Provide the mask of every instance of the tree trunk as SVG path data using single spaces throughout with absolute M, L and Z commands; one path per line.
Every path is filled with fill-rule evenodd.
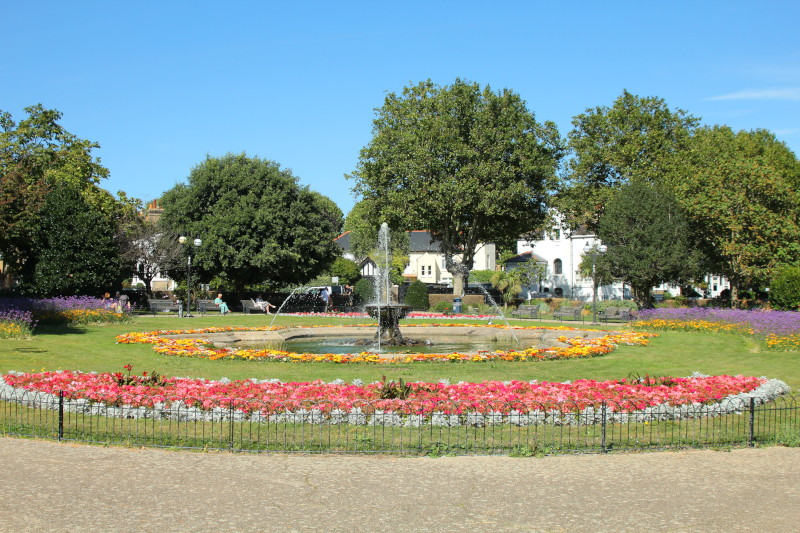
M 731 308 L 738 309 L 739 305 L 739 288 L 740 284 L 738 278 L 730 278 L 730 298 Z
M 464 293 L 465 282 L 463 277 L 461 276 L 459 272 L 455 272 L 457 273 L 453 273 L 453 296 L 462 296 Z
M 635 302 L 640 309 L 650 309 L 654 308 L 654 303 L 651 290 L 652 286 L 642 287 L 638 287 L 631 283 L 631 290 Z

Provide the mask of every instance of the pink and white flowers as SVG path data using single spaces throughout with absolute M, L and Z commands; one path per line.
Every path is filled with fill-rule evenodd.
M 36 373 L 9 373 L 0 379 L 0 395 L 19 401 L 32 396 L 31 391 L 54 396 L 63 391 L 65 399 L 136 409 L 145 417 L 168 418 L 179 410 L 184 419 L 189 412 L 202 419 L 209 412 L 236 412 L 237 418 L 263 421 L 296 416 L 320 423 L 384 423 L 386 415 L 392 415 L 393 425 L 436 423 L 446 417 L 447 425 L 462 424 L 509 423 L 520 425 L 546 423 L 594 423 L 601 404 L 616 418 L 632 416 L 665 419 L 693 416 L 688 412 L 707 405 L 706 414 L 717 415 L 739 410 L 746 406 L 746 399 L 753 397 L 762 403 L 788 391 L 788 387 L 778 380 L 741 376 L 693 376 L 685 378 L 660 378 L 658 382 L 638 383 L 625 380 L 578 380 L 566 383 L 509 381 L 488 381 L 481 383 L 410 383 L 412 393 L 405 399 L 381 399 L 381 382 L 366 384 L 359 382 L 283 382 L 276 380 L 213 380 L 163 377 L 159 383 L 134 376 L 120 381 L 119 374 L 60 371 Z

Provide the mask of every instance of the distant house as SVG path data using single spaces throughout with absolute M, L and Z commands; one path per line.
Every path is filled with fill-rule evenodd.
M 377 271 L 377 264 L 370 258 L 356 258 L 352 252 L 351 245 L 351 232 L 347 231 L 335 239 L 334 240 L 339 246 L 342 251 L 342 256 L 346 259 L 348 259 L 357 263 L 362 276 L 374 276 Z
M 440 252 L 440 244 L 432 239 L 429 231 L 418 230 L 409 232 L 409 262 L 403 274 L 407 280 L 417 280 L 430 284 L 452 284 L 452 274 L 446 270 L 444 255 Z M 358 261 L 351 251 L 349 231 L 334 239 L 343 251 L 343 257 L 356 261 L 360 266 L 362 275 L 367 276 L 374 274 L 376 266 L 374 262 L 368 258 Z M 474 260 L 473 270 L 495 270 L 495 246 L 492 242 L 478 245 Z M 455 256 L 455 260 L 459 260 L 461 256 Z
M 538 236 L 540 240 L 519 239 L 517 243 L 518 254 L 506 268 L 516 268 L 521 261 L 534 260 L 545 265 L 545 274 L 541 280 L 533 281 L 529 287 L 524 288 L 521 298 L 538 297 L 560 297 L 577 300 L 591 300 L 593 295 L 593 283 L 591 277 L 583 277 L 579 267 L 584 255 L 583 249 L 588 243 L 590 247 L 601 244 L 594 234 L 579 230 L 569 234 L 562 227 L 556 227 Z M 631 298 L 628 289 L 620 283 L 598 286 L 598 300 Z
M 529 287 L 524 288 L 521 298 L 546 297 L 561 297 L 578 300 L 591 301 L 593 296 L 593 282 L 591 276 L 583 277 L 579 268 L 583 258 L 585 245 L 591 247 L 602 244 L 596 235 L 583 229 L 568 232 L 565 227 L 556 225 L 548 231 L 517 240 L 517 256 L 506 262 L 506 269 L 517 268 L 522 262 L 534 260 L 547 266 L 543 279 L 533 281 Z M 598 300 L 621 299 L 628 299 L 632 297 L 630 287 L 618 282 L 598 286 Z M 722 291 L 729 287 L 729 282 L 722 276 L 708 275 L 704 278 L 709 288 L 705 292 L 706 297 L 718 297 Z M 663 295 L 665 290 L 676 297 L 681 291 L 676 286 L 662 285 L 654 288 L 654 293 Z M 703 290 L 697 289 L 702 294 Z

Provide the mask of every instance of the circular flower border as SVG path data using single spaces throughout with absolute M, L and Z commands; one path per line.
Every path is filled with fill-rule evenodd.
M 219 422 L 225 420 L 276 423 L 339 424 L 418 427 L 424 425 L 436 426 L 539 425 L 583 425 L 606 423 L 652 422 L 692 418 L 707 418 L 746 412 L 748 405 L 762 405 L 790 392 L 789 387 L 781 380 L 741 376 L 709 376 L 697 373 L 685 378 L 657 378 L 647 384 L 637 380 L 579 380 L 561 383 L 530 381 L 486 381 L 482 383 L 410 382 L 411 393 L 407 399 L 382 399 L 380 393 L 386 382 L 364 383 L 360 380 L 344 381 L 282 382 L 278 380 L 213 380 L 185 378 L 162 378 L 158 385 L 150 382 L 147 375 L 122 377 L 119 373 L 103 374 L 68 371 L 25 373 L 12 371 L 0 377 L 0 397 L 23 405 L 117 418 Z
M 307 363 L 316 362 L 386 364 L 403 364 L 425 362 L 445 362 L 536 361 L 599 357 L 611 352 L 619 345 L 648 345 L 650 338 L 658 336 L 654 333 L 628 331 L 624 332 L 611 332 L 595 339 L 558 337 L 559 341 L 569 345 L 564 347 L 539 348 L 533 347 L 521 350 L 480 351 L 474 354 L 453 353 L 445 354 L 420 353 L 402 354 L 392 358 L 382 358 L 376 353 L 367 351 L 347 354 L 315 353 L 300 353 L 271 349 L 215 348 L 209 340 L 201 338 L 164 338 L 168 335 L 186 335 L 241 331 L 274 331 L 293 328 L 358 327 L 375 327 L 375 324 L 358 324 L 345 326 L 239 327 L 218 327 L 184 330 L 161 330 L 149 332 L 135 332 L 116 336 L 117 344 L 153 344 L 156 352 L 164 355 L 201 358 L 210 360 L 233 359 Z M 578 331 L 575 327 L 531 327 L 496 325 L 451 324 L 414 324 L 403 327 L 476 327 L 512 330 L 553 330 Z

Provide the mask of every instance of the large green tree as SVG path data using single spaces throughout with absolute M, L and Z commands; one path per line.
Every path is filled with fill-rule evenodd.
M 706 252 L 714 261 L 716 271 L 725 275 L 731 283 L 731 298 L 736 303 L 740 287 L 766 285 L 781 264 L 797 264 L 800 258 L 800 163 L 795 155 L 770 132 L 763 130 L 735 132 L 728 127 L 717 126 L 699 129 L 694 136 L 691 150 L 685 155 L 683 172 L 671 183 L 680 202 L 692 218 L 694 231 L 702 237 Z
M 164 194 L 161 201 L 164 210 L 160 221 L 164 230 L 173 236 L 184 235 L 192 239 L 201 237 L 203 244 L 193 252 L 193 265 L 200 279 L 206 281 L 218 277 L 237 289 L 257 284 L 267 284 L 276 287 L 306 282 L 325 271 L 337 256 L 338 249 L 333 239 L 340 233 L 343 213 L 329 199 L 299 184 L 297 178 L 274 162 L 240 154 L 229 154 L 222 157 L 209 157 L 191 171 L 187 184 L 179 184 Z
M 82 295 L 98 295 L 118 288 L 124 276 L 120 255 L 117 227 L 98 207 L 87 200 L 78 185 L 64 182 L 54 183 L 45 197 L 35 222 L 30 232 L 32 252 L 18 270 L 20 286 L 24 293 L 40 296 Z
M 59 111 L 45 108 L 40 104 L 24 109 L 28 116 L 18 122 L 14 121 L 10 113 L 0 111 L 0 254 L 13 271 L 19 275 L 24 268 L 30 273 L 35 256 L 33 236 L 47 192 L 57 185 L 68 185 L 80 191 L 86 201 L 106 218 L 106 222 L 117 225 L 117 233 L 120 238 L 122 220 L 135 209 L 136 201 L 124 198 L 120 202 L 97 185 L 110 174 L 92 154 L 93 150 L 100 147 L 97 143 L 82 139 L 67 131 L 58 123 L 63 116 Z M 69 219 L 64 219 L 62 223 L 69 224 Z
M 458 79 L 450 86 L 439 86 L 429 80 L 388 95 L 373 122 L 373 139 L 361 151 L 357 168 L 350 177 L 355 181 L 354 192 L 368 202 L 373 227 L 384 221 L 392 228 L 402 230 L 427 229 L 440 244 L 447 270 L 454 275 L 454 293 L 461 293 L 479 243 L 506 240 L 532 230 L 545 218 L 545 196 L 552 187 L 563 146 L 554 123 L 538 123 L 519 95 L 507 89 L 498 92 Z
M 619 187 L 633 180 L 657 183 L 674 174 L 679 158 L 689 148 L 692 133 L 699 123 L 698 119 L 679 109 L 670 109 L 664 100 L 656 97 L 640 97 L 625 91 L 613 103 L 611 107 L 601 106 L 589 109 L 573 118 L 573 128 L 568 136 L 571 155 L 566 168 L 565 179 L 557 196 L 556 206 L 573 226 L 587 224 L 591 229 L 595 229 L 605 206 Z
M 599 221 L 598 236 L 608 246 L 607 251 L 597 259 L 598 274 L 610 273 L 613 277 L 629 284 L 638 307 L 653 308 L 652 288 L 664 283 L 682 285 L 695 280 L 703 274 L 704 258 L 691 231 L 688 216 L 678 204 L 673 194 L 665 185 L 648 183 L 638 180 L 622 186 L 608 202 Z

